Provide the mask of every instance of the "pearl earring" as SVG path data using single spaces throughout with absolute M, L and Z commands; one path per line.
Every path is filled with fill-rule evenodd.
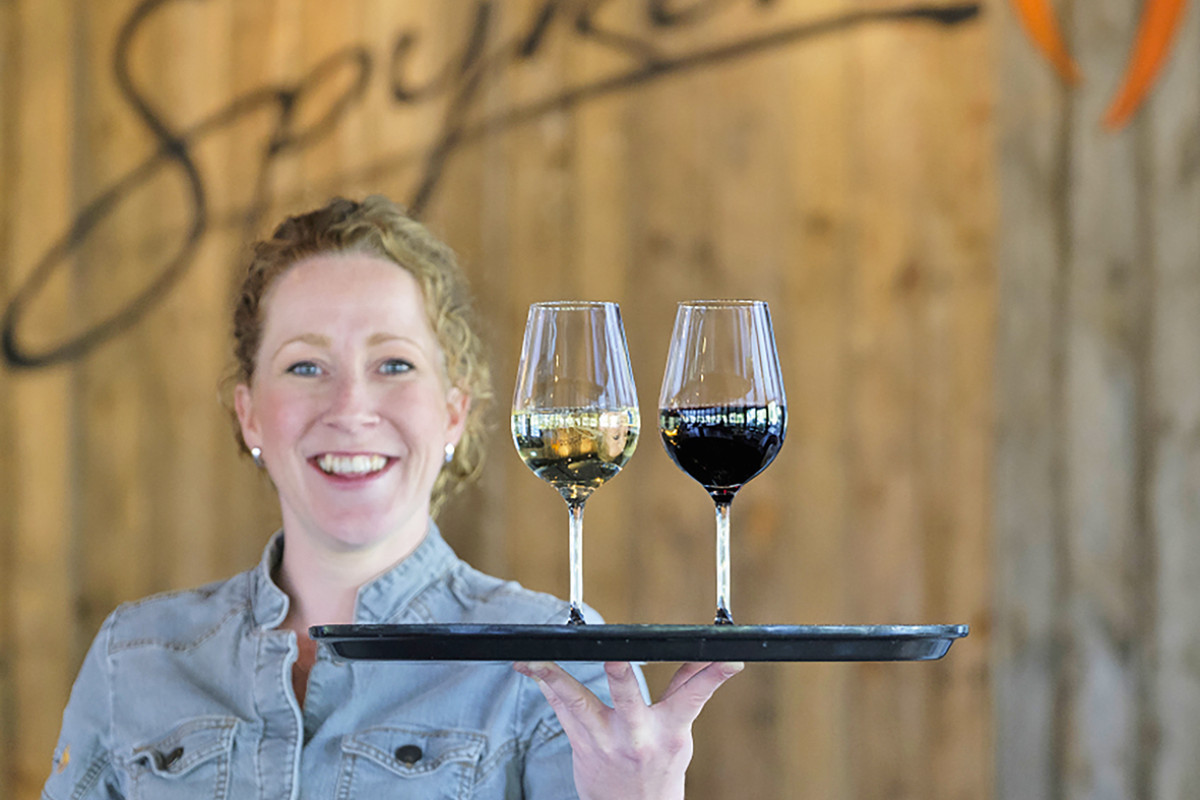
M 456 449 L 454 443 L 447 443 L 444 448 L 445 454 L 445 463 L 449 464 L 452 460 L 454 456 Z
M 255 465 L 259 468 L 263 468 L 265 465 L 262 456 L 262 450 L 258 447 L 250 447 L 250 453 Z

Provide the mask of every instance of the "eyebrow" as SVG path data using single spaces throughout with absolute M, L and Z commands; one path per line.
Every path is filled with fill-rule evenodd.
M 332 346 L 332 340 L 328 337 L 313 333 L 306 333 L 291 338 L 283 342 L 276 351 L 276 355 L 289 345 L 296 343 L 307 344 L 311 346 L 327 348 Z M 394 334 L 381 332 L 370 335 L 367 341 L 367 346 L 375 346 L 394 341 L 407 341 L 415 343 L 411 338 Z
M 317 347 L 329 347 L 332 341 L 327 337 L 312 333 L 306 333 L 291 338 L 280 344 L 276 351 L 277 354 L 290 345 L 296 343 L 302 343 Z

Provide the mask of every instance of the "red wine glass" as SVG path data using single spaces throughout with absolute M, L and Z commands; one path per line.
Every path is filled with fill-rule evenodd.
M 784 442 L 786 431 L 786 400 L 768 306 L 761 300 L 710 300 L 679 303 L 659 401 L 659 430 L 668 455 L 687 474 L 704 486 L 716 505 L 717 625 L 734 623 L 729 607 L 730 575 L 730 507 L 736 492 L 771 463 Z

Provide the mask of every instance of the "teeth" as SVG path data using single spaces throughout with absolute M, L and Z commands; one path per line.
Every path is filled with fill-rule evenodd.
M 324 454 L 317 459 L 318 466 L 327 474 L 342 475 L 363 475 L 379 471 L 386 465 L 387 460 L 384 456 L 377 454 L 367 455 L 339 456 L 331 454 Z

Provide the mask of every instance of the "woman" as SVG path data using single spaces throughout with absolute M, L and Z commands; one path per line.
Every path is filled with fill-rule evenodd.
M 646 706 L 639 677 L 629 664 L 575 665 L 570 672 L 550 664 L 426 663 L 339 662 L 307 636 L 308 626 L 323 623 L 547 623 L 565 618 L 565 603 L 482 574 L 460 561 L 442 539 L 431 517 L 454 487 L 479 471 L 481 412 L 490 390 L 463 278 L 450 251 L 385 198 L 373 197 L 360 204 L 344 200 L 284 222 L 270 240 L 257 244 L 235 311 L 236 385 L 232 394 L 240 443 L 269 474 L 279 496 L 283 526 L 268 544 L 259 567 L 221 583 L 121 606 L 103 624 L 72 691 L 45 796 L 52 798 L 418 797 L 423 798 L 681 798 L 691 749 L 690 725 L 712 692 L 741 665 L 684 665 L 656 706 Z

